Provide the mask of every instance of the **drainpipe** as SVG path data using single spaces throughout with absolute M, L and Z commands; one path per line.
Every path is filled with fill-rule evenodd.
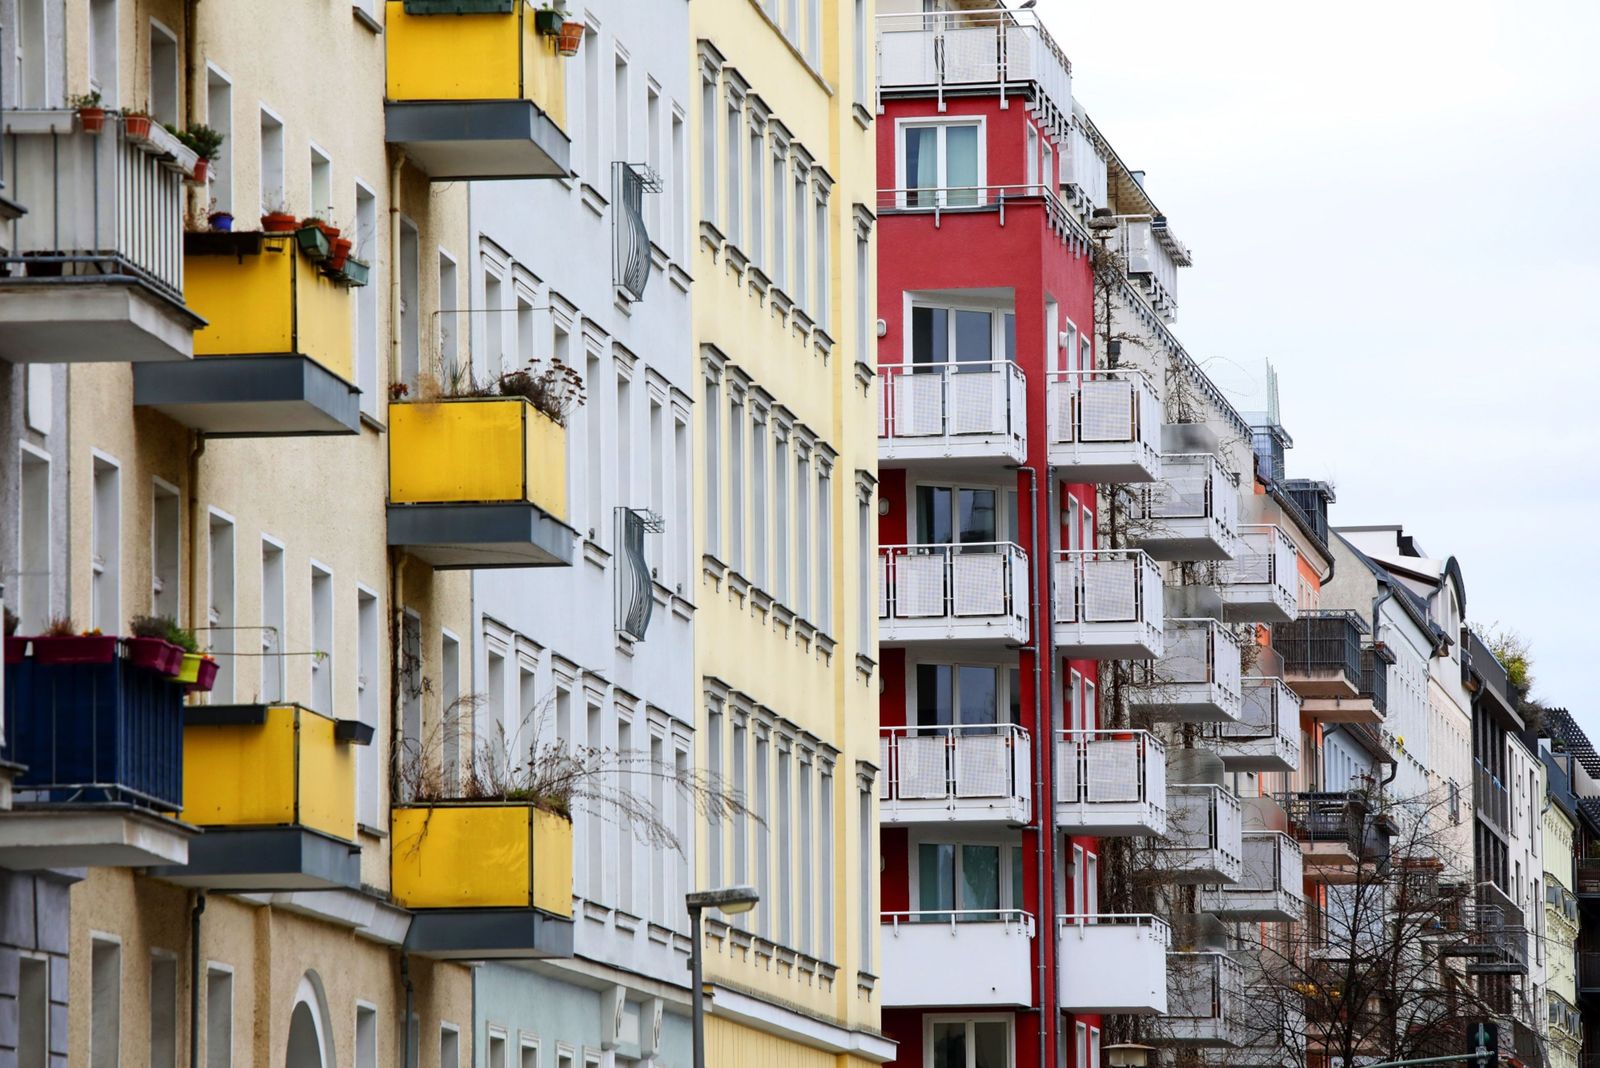
M 1053 735 L 1045 715 L 1045 704 L 1042 690 L 1043 660 L 1048 654 L 1047 632 L 1041 613 L 1041 586 L 1050 584 L 1053 573 L 1049 553 L 1041 550 L 1038 519 L 1038 475 L 1032 467 L 1021 466 L 1017 469 L 1029 478 L 1030 546 L 1038 562 L 1044 565 L 1044 580 L 1030 582 L 1032 592 L 1031 615 L 1034 637 L 1031 647 L 1033 658 L 1035 724 L 1040 743 L 1035 746 L 1034 795 L 1041 842 L 1036 853 L 1036 872 L 1040 898 L 1036 940 L 1036 966 L 1039 1003 L 1038 1048 L 1039 1068 L 1049 1068 L 1046 1052 L 1047 1038 L 1047 968 L 1045 938 L 1047 929 L 1046 914 L 1054 921 L 1054 865 L 1046 873 L 1045 852 L 1053 835 L 1053 800 L 1046 797 L 1044 788 L 1046 760 L 1054 761 Z
M 404 150 L 398 150 L 391 170 L 389 211 L 390 219 L 390 326 L 391 332 L 390 361 L 390 384 L 402 382 L 401 329 L 401 228 L 400 209 L 402 174 L 406 159 Z
M 200 992 L 201 954 L 200 944 L 202 927 L 201 917 L 206 908 L 207 898 L 204 889 L 196 893 L 195 903 L 191 911 L 190 1028 L 190 1068 L 199 1068 L 200 1056 L 201 996 Z
M 194 443 L 189 453 L 187 469 L 188 493 L 188 512 L 191 526 L 190 547 L 186 563 L 186 593 L 188 625 L 191 630 L 198 629 L 197 560 L 204 530 L 200 522 L 198 484 L 201 459 L 205 451 L 207 439 L 204 434 L 196 432 L 192 435 Z
M 409 954 L 403 946 L 400 953 L 399 970 L 402 985 L 405 992 L 405 1002 L 404 1019 L 402 1025 L 402 1053 L 401 1068 L 409 1068 L 412 1062 L 411 1039 L 412 1030 L 411 1023 L 414 1012 L 414 991 L 409 968 Z
M 200 67 L 200 53 L 197 30 L 197 11 L 200 0 L 184 0 L 183 27 L 185 46 L 185 84 L 184 127 L 191 128 L 196 124 L 198 113 L 198 71 Z M 202 203 L 207 189 L 203 186 L 191 186 L 186 189 L 192 211 L 197 204 L 202 208 L 208 207 L 208 203 Z

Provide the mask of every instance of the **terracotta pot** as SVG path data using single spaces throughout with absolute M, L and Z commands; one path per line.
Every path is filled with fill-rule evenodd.
M 337 271 L 343 271 L 353 246 L 353 242 L 347 239 L 339 238 L 332 241 L 332 248 L 327 265 L 330 270 Z
M 261 221 L 263 230 L 268 233 L 291 233 L 298 229 L 298 220 L 294 215 L 284 212 L 272 212 L 262 216 Z
M 576 55 L 582 43 L 586 26 L 580 21 L 568 21 L 563 23 L 558 38 L 558 50 L 564 56 L 570 57 Z
M 77 114 L 81 127 L 85 133 L 94 134 L 100 133 L 103 128 L 105 120 L 105 109 L 101 107 L 78 108 Z
M 338 240 L 341 232 L 339 227 L 324 222 L 317 224 L 327 238 L 331 245 Z
M 209 161 L 202 158 L 197 161 L 193 171 L 192 182 L 197 185 L 203 185 L 207 182 L 208 167 Z
M 139 139 L 148 139 L 152 122 L 149 116 L 134 116 L 124 115 L 123 120 L 125 132 L 128 137 Z

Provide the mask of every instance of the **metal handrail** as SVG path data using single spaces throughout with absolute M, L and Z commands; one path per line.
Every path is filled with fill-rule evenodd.
M 1027 416 L 1022 404 L 1014 404 L 1012 400 L 1023 401 L 1026 394 L 1026 376 L 1021 366 L 1013 360 L 991 360 L 987 361 L 954 361 L 939 363 L 914 363 L 880 364 L 878 370 L 880 384 L 880 438 L 925 440 L 930 438 L 996 434 L 1010 434 L 1022 439 Z M 952 428 L 952 377 L 968 375 L 1003 375 L 1005 379 L 1001 395 L 1004 401 L 1003 426 L 989 426 L 974 430 Z M 939 427 L 937 431 L 919 432 L 918 428 L 902 429 L 899 408 L 900 379 L 940 376 Z
M 1029 731 L 1019 725 L 1006 723 L 887 727 L 880 728 L 885 785 L 881 800 L 951 801 L 961 798 L 973 799 L 999 796 L 1026 797 L 1026 780 L 1020 782 L 1014 757 L 1019 747 L 1027 747 L 1030 741 Z M 937 739 L 943 736 L 945 797 L 902 798 L 899 741 L 906 739 Z M 1003 761 L 1006 787 L 1003 791 L 978 793 L 963 790 L 956 753 L 965 737 L 1004 738 L 1006 755 Z
M 1058 804 L 1077 804 L 1081 805 L 1143 803 L 1153 805 L 1157 811 L 1166 811 L 1165 767 L 1165 746 L 1156 736 L 1147 731 L 1091 730 L 1057 730 L 1056 735 L 1058 746 L 1071 751 L 1061 753 L 1058 762 L 1056 781 L 1056 800 Z M 1092 783 L 1087 767 L 1090 748 L 1098 743 L 1125 742 L 1137 742 L 1136 781 L 1131 784 L 1137 792 L 1132 799 L 1116 798 L 1099 799 L 1089 797 Z M 1152 788 L 1152 770 L 1158 771 L 1159 789 Z M 1069 783 L 1075 783 L 1074 796 L 1066 798 L 1062 793 L 1069 788 Z M 1074 773 L 1070 779 L 1065 775 L 1069 762 Z
M 1164 947 L 1170 947 L 1172 935 L 1170 923 L 1164 918 L 1151 914 L 1095 913 L 1064 913 L 1057 916 L 1058 928 L 1082 929 L 1088 927 L 1116 926 L 1121 927 L 1149 927 Z
M 1369 628 L 1358 614 L 1344 610 L 1316 610 L 1302 613 L 1294 621 L 1272 624 L 1272 646 L 1283 659 L 1286 670 L 1340 670 L 1350 681 L 1359 685 L 1362 675 L 1362 637 Z
M 1233 560 L 1221 565 L 1222 581 L 1229 586 L 1273 586 L 1292 603 L 1296 598 L 1297 562 L 1299 553 L 1291 537 L 1277 524 L 1243 524 L 1238 527 L 1241 545 Z M 1256 547 L 1255 542 L 1265 540 L 1268 545 Z
M 1141 549 L 1083 549 L 1079 550 L 1058 550 L 1055 554 L 1056 571 L 1054 623 L 1142 622 L 1160 626 L 1163 608 L 1159 571 L 1153 559 Z M 1112 618 L 1107 613 L 1090 610 L 1085 583 L 1088 570 L 1099 564 L 1120 564 L 1134 562 L 1135 572 L 1128 613 L 1118 613 L 1119 618 Z
M 880 545 L 879 555 L 883 583 L 881 619 L 908 619 L 965 616 L 972 617 L 1016 615 L 1026 610 L 1026 604 L 1017 604 L 1012 588 L 1016 568 L 1021 567 L 1023 576 L 1027 575 L 1027 552 L 1015 542 L 997 541 L 976 543 L 945 543 L 925 545 Z M 993 613 L 964 613 L 957 602 L 955 578 L 953 574 L 954 560 L 962 556 L 996 556 L 1003 556 L 1001 590 L 1003 601 L 1001 612 Z M 901 614 L 897 586 L 898 560 L 919 557 L 942 556 L 944 560 L 941 599 L 943 610 L 936 614 Z
M 1161 416 L 1155 387 L 1146 372 L 1134 369 L 1088 369 L 1084 370 L 1055 370 L 1047 373 L 1047 392 L 1065 387 L 1069 392 L 1069 409 L 1063 414 L 1057 401 L 1050 404 L 1049 441 L 1053 444 L 1143 443 L 1155 453 L 1159 453 Z M 1127 433 L 1110 436 L 1099 433 L 1084 434 L 1083 388 L 1088 384 L 1121 383 L 1128 387 Z
M 937 226 L 943 212 L 999 211 L 999 224 L 1005 225 L 1004 209 L 1011 203 L 1041 202 L 1054 229 L 1086 243 L 1092 238 L 1089 232 L 1049 185 L 1044 183 L 1014 183 L 1006 184 L 916 186 L 880 188 L 877 192 L 877 213 L 931 213 Z
M 1236 502 L 1232 483 L 1217 457 L 1210 453 L 1167 453 L 1162 456 L 1163 482 L 1145 488 L 1143 496 L 1146 515 L 1156 519 L 1213 519 L 1231 528 L 1235 527 Z M 1203 488 L 1199 510 L 1174 510 L 1177 506 L 1169 497 L 1172 482 L 1185 467 L 1203 467 Z
M 1203 736 L 1233 741 L 1276 739 L 1287 741 L 1293 747 L 1298 741 L 1298 698 L 1280 678 L 1264 676 L 1245 676 L 1241 678 L 1242 714 L 1238 722 L 1221 722 L 1204 726 Z M 1285 715 L 1285 701 L 1293 707 L 1294 715 Z
M 1000 923 L 1020 926 L 1028 938 L 1034 937 L 1035 927 L 1033 914 L 1020 909 L 927 909 L 923 910 L 885 911 L 880 913 L 880 924 L 897 929 L 902 923 L 908 926 L 926 927 L 935 924 L 949 925 L 953 932 L 963 924 L 986 923 Z

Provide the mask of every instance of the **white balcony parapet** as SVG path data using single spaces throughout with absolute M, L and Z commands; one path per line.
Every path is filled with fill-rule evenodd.
M 880 460 L 889 462 L 943 459 L 978 460 L 988 459 L 1022 464 L 1027 454 L 1026 411 L 1026 385 L 1023 371 L 1014 361 L 1003 361 L 884 365 L 879 367 L 880 398 L 878 435 Z
M 1305 904 L 1303 889 L 1303 854 L 1298 842 L 1283 831 L 1244 831 L 1242 838 L 1243 866 L 1239 881 L 1231 885 L 1205 885 L 1200 889 L 1199 906 L 1201 911 L 1214 913 L 1226 919 L 1265 922 L 1299 922 L 1303 919 Z
M 1153 385 L 1144 373 L 1132 370 L 1053 371 L 1048 375 L 1049 413 L 1049 462 L 1065 481 L 1088 483 L 1148 483 L 1161 477 L 1161 406 Z
M 1167 882 L 1185 884 L 1193 883 L 1234 884 L 1241 877 L 1243 817 L 1240 800 L 1224 787 L 1210 784 L 1170 784 L 1168 788 L 1168 828 L 1163 840 L 1155 847 L 1160 874 Z
M 949 641 L 1024 643 L 1029 639 L 1028 555 L 1019 545 L 1007 542 L 882 546 L 879 561 L 879 642 L 888 647 L 924 641 Z
M 1157 738 L 1145 731 L 1058 731 L 1055 767 L 1055 806 L 1056 826 L 1073 834 L 1108 836 L 1162 836 L 1167 830 L 1166 750 Z
M 1237 1043 L 1236 1047 L 1201 1050 L 1198 1063 L 1206 1068 L 1305 1068 L 1307 1048 L 1307 1023 L 1303 998 L 1269 982 L 1258 985 L 1253 977 L 1244 991 L 1242 1009 L 1235 1018 L 1232 1036 Z
M 1058 917 L 1059 956 L 1058 995 L 1061 1010 L 1078 1013 L 1117 1013 L 1139 1015 L 1161 1015 L 1169 1010 L 1166 967 L 1172 932 L 1167 922 L 1157 916 L 1117 914 L 1068 915 Z
M 1208 747 L 1219 756 L 1229 771 L 1293 772 L 1299 769 L 1299 721 L 1300 699 L 1281 679 L 1272 677 L 1243 677 L 1242 682 L 1242 716 L 1237 723 L 1218 723 L 1206 726 L 1202 732 Z
M 1169 953 L 1167 964 L 1168 1000 L 1167 1015 L 1158 1023 L 1159 1041 L 1174 1045 L 1205 1047 L 1231 1047 L 1240 1044 L 1241 1035 L 1238 1026 L 1244 995 L 1244 974 L 1242 966 L 1227 954 L 1219 951 Z
M 1176 290 L 1178 268 L 1190 266 L 1192 262 L 1188 249 L 1172 235 L 1164 216 L 1127 215 L 1119 217 L 1115 237 L 1116 247 L 1125 257 L 1127 273 L 1143 280 L 1152 306 L 1167 324 L 1175 321 L 1177 308 Z
M 966 724 L 883 728 L 880 734 L 880 818 L 884 824 L 1001 822 L 1014 825 L 1027 823 L 1031 816 L 1031 741 L 1027 730 L 1012 724 Z
M 931 12 L 882 15 L 877 18 L 877 68 L 880 93 L 934 92 L 942 102 L 945 91 L 969 92 L 991 86 L 1003 97 L 1031 86 L 1039 120 L 1064 137 L 1072 119 L 1071 62 L 1033 11 L 999 9 Z
M 1062 184 L 1069 192 L 1075 207 L 1086 214 L 1094 209 L 1108 206 L 1108 167 L 1107 162 L 1079 118 L 1075 116 L 1067 138 L 1067 149 L 1062 160 L 1063 167 Z
M 1168 453 L 1162 457 L 1161 480 L 1136 496 L 1129 514 L 1134 522 L 1129 534 L 1130 540 L 1158 560 L 1183 561 L 1230 560 L 1237 550 L 1238 489 L 1215 456 L 1209 453 Z
M 1292 621 L 1298 615 L 1298 550 L 1287 532 L 1277 525 L 1246 525 L 1239 528 L 1239 546 L 1233 560 L 1221 566 L 1221 596 L 1225 619 L 1240 622 L 1275 623 Z
M 1165 627 L 1165 651 L 1157 661 L 1136 666 L 1135 685 L 1130 689 L 1129 706 L 1143 710 L 1154 719 L 1184 722 L 1236 722 L 1242 714 L 1241 675 L 1241 649 L 1231 630 L 1214 620 L 1202 619 L 1167 619 Z
M 1163 628 L 1164 605 L 1160 573 L 1151 556 L 1139 550 L 1064 550 L 1055 554 L 1053 584 L 1053 640 L 1057 652 L 1073 658 L 1098 659 L 1151 659 L 1161 656 L 1165 647 Z
M 1032 1004 L 1032 942 L 1035 935 L 1034 916 L 1018 909 L 882 912 L 880 942 L 882 955 L 883 1004 L 896 1007 L 1024 1007 Z

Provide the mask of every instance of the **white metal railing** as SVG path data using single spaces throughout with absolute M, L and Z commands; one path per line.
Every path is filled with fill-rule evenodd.
M 1208 521 L 1211 536 L 1232 544 L 1237 535 L 1238 491 L 1216 456 L 1209 453 L 1180 453 L 1162 455 L 1160 481 L 1148 487 L 1135 499 L 1137 515 L 1153 520 L 1157 526 L 1147 537 L 1157 542 L 1169 533 L 1163 524 L 1200 520 Z
M 1211 725 L 1207 735 L 1227 741 L 1246 741 L 1273 740 L 1292 752 L 1298 747 L 1300 698 L 1280 679 L 1275 677 L 1246 676 L 1241 679 L 1242 709 L 1240 718 L 1235 722 L 1224 722 Z
M 1024 372 L 1014 361 L 996 361 L 885 365 L 879 367 L 880 401 L 878 437 L 885 443 L 902 439 L 919 445 L 941 441 L 955 447 L 974 437 L 1009 436 L 1021 449 L 1026 450 L 1026 388 Z
M 1151 685 L 1178 685 L 1211 684 L 1237 698 L 1241 689 L 1242 662 L 1239 642 L 1230 629 L 1215 620 L 1200 618 L 1170 618 L 1165 622 L 1165 651 L 1162 658 L 1147 669 L 1160 681 Z
M 1283 891 L 1300 900 L 1303 893 L 1303 850 L 1296 839 L 1283 831 L 1245 831 L 1242 836 L 1242 873 L 1238 882 L 1228 889 L 1233 892 L 1269 893 Z
M 1136 444 L 1150 451 L 1153 459 L 1159 455 L 1162 418 L 1160 402 L 1148 376 L 1138 370 L 1067 370 L 1048 373 L 1050 444 Z
M 962 925 L 973 924 L 1001 925 L 1020 932 L 1031 939 L 1035 932 L 1034 916 L 1020 909 L 936 909 L 932 910 L 891 911 L 880 912 L 880 924 L 893 928 L 905 925 L 924 927 L 936 924 L 948 925 L 955 933 Z
M 1237 1018 L 1237 1002 L 1243 997 L 1244 974 L 1242 965 L 1227 954 L 1219 951 L 1171 952 L 1168 959 L 1168 1003 L 1167 1020 L 1174 1025 L 1184 1022 L 1226 1024 Z
M 1163 218 L 1146 215 L 1119 216 L 1116 234 L 1117 247 L 1125 256 L 1127 273 L 1147 276 L 1152 286 L 1157 310 L 1169 313 L 1176 310 L 1177 271 L 1180 266 L 1187 266 L 1191 263 L 1188 250 L 1170 234 Z
M 1163 610 L 1163 596 L 1160 572 L 1153 559 L 1141 550 L 1061 550 L 1055 558 L 1053 621 L 1057 623 L 1150 623 L 1159 627 Z
M 877 16 L 878 87 L 882 90 L 932 89 L 942 96 L 946 88 L 969 90 L 975 86 L 994 85 L 1004 95 L 1010 86 L 1025 82 L 1037 86 L 1039 107 L 1045 119 L 1064 133 L 1072 117 L 1071 63 L 1033 11 L 999 9 L 909 13 Z
M 1239 526 L 1239 545 L 1232 560 L 1221 565 L 1222 582 L 1231 587 L 1258 587 L 1270 589 L 1279 601 L 1293 607 L 1297 601 L 1298 568 L 1299 552 L 1288 533 L 1275 524 Z
M 1091 208 L 1105 207 L 1108 203 L 1108 163 L 1077 119 L 1070 126 L 1063 163 L 1062 184 L 1075 187 Z
M 1213 867 L 1232 872 L 1235 880 L 1241 865 L 1243 818 L 1241 801 L 1224 787 L 1212 784 L 1175 784 L 1168 787 L 1169 821 L 1165 844 L 1159 847 L 1173 862 L 1175 871 Z
M 134 276 L 161 289 L 166 296 L 182 301 L 184 192 L 182 163 L 158 148 L 171 138 L 129 139 L 122 118 L 109 112 L 98 135 L 77 129 L 74 109 L 7 111 L 4 116 L 4 179 L 8 195 L 29 210 L 10 224 L 9 255 L 0 262 L 19 266 L 30 278 L 76 280 L 114 276 Z
M 1031 757 L 1030 734 L 1023 728 L 1013 724 L 997 723 L 882 728 L 880 734 L 880 798 L 885 801 L 922 801 L 956 803 L 965 800 L 1012 798 L 1025 801 L 1028 795 L 1028 770 Z
M 1107 926 L 1148 928 L 1155 939 L 1163 946 L 1170 947 L 1172 937 L 1170 924 L 1164 919 L 1155 915 L 1145 914 L 1098 913 L 1094 914 L 1058 914 L 1058 927 L 1062 930 Z
M 1010 541 L 985 543 L 881 546 L 879 560 L 879 620 L 909 620 L 942 618 L 1027 617 L 1028 568 L 1026 551 Z
M 983 210 L 997 213 L 997 224 L 1005 226 L 1007 208 L 1037 203 L 1041 206 L 1054 230 L 1064 239 L 1069 235 L 1086 246 L 1092 236 L 1051 186 L 1041 183 L 1018 184 L 940 185 L 893 187 L 878 189 L 877 208 L 880 213 L 903 212 L 931 212 L 937 227 L 942 212 Z
M 1062 730 L 1057 732 L 1057 746 L 1055 778 L 1057 804 L 1086 806 L 1105 805 L 1148 804 L 1157 815 L 1164 815 L 1167 807 L 1165 748 L 1162 742 L 1147 731 L 1085 730 Z

